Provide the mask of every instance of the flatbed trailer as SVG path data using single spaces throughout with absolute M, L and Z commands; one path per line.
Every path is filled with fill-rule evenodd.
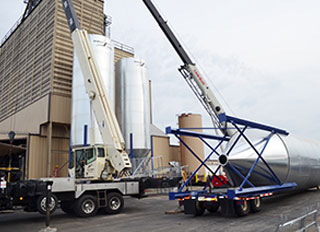
M 270 138 L 275 134 L 288 135 L 289 133 L 283 130 L 254 122 L 233 117 L 222 114 L 219 118 L 221 124 L 222 123 L 233 125 L 233 128 L 227 128 L 230 130 L 235 130 L 237 134 L 236 138 L 231 139 L 228 135 L 219 136 L 191 131 L 196 128 L 180 129 L 175 130 L 170 127 L 166 128 L 166 133 L 175 135 L 178 140 L 189 150 L 200 163 L 198 167 L 180 188 L 177 192 L 169 192 L 169 200 L 179 200 L 180 204 L 184 206 L 184 214 L 202 215 L 206 209 L 211 212 L 216 211 L 221 207 L 222 214 L 227 215 L 233 215 L 244 216 L 250 212 L 257 212 L 261 210 L 262 202 L 262 198 L 270 196 L 278 192 L 292 190 L 298 186 L 293 182 L 282 183 L 270 166 L 263 157 L 263 153 L 268 145 Z M 256 158 L 252 164 L 246 175 L 241 174 L 240 167 L 236 167 L 228 162 L 228 155 L 240 140 L 242 137 L 250 146 L 256 155 Z M 265 168 L 270 174 L 270 185 L 256 186 L 251 183 L 249 179 L 259 161 L 264 162 Z M 190 136 L 200 139 L 211 151 L 207 158 L 202 161 L 199 157 L 183 140 L 181 136 Z M 199 169 L 204 166 L 211 172 L 211 176 L 207 181 L 204 187 L 200 190 L 194 190 L 190 191 L 186 188 Z M 242 179 L 242 183 L 238 186 L 234 186 L 230 183 L 224 184 L 217 174 L 220 169 L 227 165 L 238 177 Z M 244 131 L 252 129 L 263 131 L 267 136 L 262 140 L 264 144 L 260 152 L 246 135 Z M 205 163 L 210 159 L 213 154 L 218 156 L 219 165 L 214 171 Z M 220 149 L 222 144 L 226 142 L 231 143 L 228 150 L 222 153 Z M 221 182 L 222 186 L 215 188 L 211 183 L 214 178 Z M 217 141 L 217 145 L 213 147 L 208 140 L 213 140 Z

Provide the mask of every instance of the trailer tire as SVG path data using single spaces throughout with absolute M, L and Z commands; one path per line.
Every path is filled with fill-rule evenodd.
M 61 201 L 60 206 L 61 210 L 67 214 L 72 215 L 74 214 L 73 207 L 74 209 L 74 202 L 70 201 Z
M 116 192 L 109 192 L 107 196 L 107 206 L 104 208 L 106 213 L 109 214 L 116 214 L 120 213 L 124 206 L 124 201 L 123 197 L 120 193 Z
M 205 210 L 205 209 L 198 200 L 197 202 L 196 200 L 195 207 L 195 214 L 193 215 L 198 216 L 202 216 L 204 214 Z
M 258 199 L 254 199 L 249 201 L 251 210 L 254 214 L 255 213 L 261 211 L 262 207 L 262 199 L 260 198 L 256 198 Z
M 89 217 L 93 216 L 97 213 L 98 209 L 97 198 L 91 195 L 83 195 L 76 201 L 74 205 L 73 210 L 76 215 L 76 216 L 86 218 L 84 217 Z
M 250 205 L 248 201 L 246 200 L 242 200 L 238 201 L 235 201 L 234 204 L 235 210 L 237 215 L 243 217 L 241 216 L 246 216 L 250 211 Z
M 45 215 L 46 213 L 46 196 L 42 196 L 44 195 L 38 197 L 36 203 L 37 209 L 39 213 Z M 55 212 L 56 209 L 58 204 L 58 200 L 56 196 L 52 194 L 51 196 L 50 211 L 51 214 Z

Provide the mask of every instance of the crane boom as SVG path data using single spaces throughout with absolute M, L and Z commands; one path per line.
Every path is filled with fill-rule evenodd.
M 74 46 L 79 62 L 84 79 L 86 91 L 90 99 L 93 111 L 99 126 L 99 129 L 104 143 L 109 145 L 107 148 L 107 157 L 111 164 L 112 168 L 119 172 L 130 169 L 131 165 L 128 155 L 125 150 L 125 142 L 115 115 L 107 96 L 105 87 L 104 87 L 101 75 L 94 56 L 88 36 L 87 31 L 81 28 L 73 5 L 71 0 L 62 0 L 63 8 L 64 8 Z M 111 146 L 109 141 L 114 142 Z
M 143 0 L 146 6 L 155 19 L 177 53 L 183 62 L 184 64 L 179 70 L 199 100 L 209 114 L 215 124 L 220 128 L 221 132 L 225 135 L 230 135 L 233 133 L 232 130 L 228 129 L 226 124 L 220 124 L 218 118 L 219 115 L 225 112 L 223 108 L 208 85 L 204 77 L 196 65 L 191 59 L 175 35 L 171 29 L 168 25 L 167 21 L 165 21 L 151 0 Z

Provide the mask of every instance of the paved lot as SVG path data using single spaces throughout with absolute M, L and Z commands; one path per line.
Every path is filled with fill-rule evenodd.
M 244 218 L 228 217 L 224 217 L 218 213 L 205 213 L 201 218 L 182 214 L 184 213 L 169 215 L 164 212 L 177 208 L 177 202 L 167 200 L 167 196 L 154 196 L 140 200 L 131 198 L 125 198 L 125 207 L 122 213 L 117 215 L 108 215 L 100 214 L 91 218 L 78 218 L 64 214 L 60 209 L 56 211 L 52 217 L 52 226 L 57 228 L 58 231 L 83 232 L 109 231 L 120 232 L 124 232 L 164 231 L 184 231 L 188 232 L 203 231 L 221 231 L 226 232 L 231 231 L 235 231 L 239 232 L 243 231 L 275 231 L 276 226 L 280 221 L 280 215 L 283 214 L 287 219 L 291 219 L 301 215 L 308 210 L 317 208 L 317 203 L 320 202 L 320 191 L 313 190 L 286 196 L 279 196 L 270 198 L 264 201 L 264 208 L 262 212 L 255 214 L 250 214 Z M 19 211 L 12 214 L 0 215 L 0 232 L 15 231 L 31 232 L 38 231 L 44 227 L 44 217 L 37 213 L 27 213 Z

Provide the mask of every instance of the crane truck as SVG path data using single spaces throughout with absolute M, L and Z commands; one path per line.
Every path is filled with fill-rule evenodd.
M 107 213 L 112 214 L 118 213 L 122 210 L 124 203 L 123 196 L 141 197 L 144 196 L 144 179 L 137 179 L 131 178 L 127 175 L 131 168 L 131 163 L 127 153 L 126 153 L 124 140 L 116 118 L 109 101 L 107 97 L 107 93 L 102 81 L 101 75 L 94 56 L 88 36 L 87 31 L 81 28 L 73 5 L 72 0 L 62 0 L 62 4 L 65 12 L 73 43 L 79 62 L 84 79 L 86 91 L 90 99 L 92 108 L 97 121 L 104 145 L 93 145 L 82 147 L 72 149 L 69 168 L 69 177 L 65 178 L 44 178 L 37 180 L 33 180 L 19 181 L 15 183 L 10 183 L 3 177 L 1 178 L 0 195 L 0 210 L 12 209 L 16 206 L 21 206 L 28 211 L 38 211 L 41 213 L 46 213 L 46 182 L 52 182 L 52 196 L 50 200 L 50 211 L 53 212 L 56 208 L 59 201 L 62 210 L 67 213 L 73 213 L 81 217 L 87 217 L 95 215 L 100 207 Z
M 190 152 L 199 162 L 199 166 L 189 177 L 177 192 L 173 192 L 169 193 L 169 200 L 179 200 L 180 204 L 184 206 L 184 214 L 202 215 L 206 209 L 211 212 L 214 212 L 221 208 L 221 212 L 226 215 L 233 215 L 244 216 L 250 212 L 257 212 L 261 210 L 261 198 L 273 195 L 276 192 L 291 190 L 296 188 L 297 184 L 290 179 L 280 178 L 277 166 L 281 160 L 274 161 L 277 154 L 273 154 L 275 148 L 268 144 L 276 144 L 277 139 L 280 138 L 284 141 L 289 134 L 287 131 L 258 123 L 234 117 L 228 116 L 220 103 L 209 86 L 205 77 L 197 66 L 192 60 L 151 0 L 142 0 L 181 59 L 184 64 L 178 69 L 213 121 L 216 131 L 215 135 L 191 131 L 187 129 L 174 129 L 170 127 L 166 127 L 166 133 L 174 135 Z M 206 145 L 211 152 L 204 160 L 200 159 L 190 146 L 185 142 L 181 136 L 189 136 L 198 138 Z M 212 177 L 206 182 L 201 190 L 191 190 L 185 188 L 199 170 L 204 166 L 211 173 Z M 217 155 L 218 166 L 214 171 L 205 163 L 211 158 L 213 154 Z M 252 141 L 248 133 L 249 129 L 259 133 L 259 137 Z M 221 169 L 227 172 L 227 183 L 217 175 Z M 230 155 L 234 153 L 235 147 L 241 152 L 234 157 L 233 161 Z M 219 181 L 221 186 L 218 188 L 212 185 L 212 180 Z M 241 153 L 245 153 L 247 160 L 241 160 Z M 207 140 L 216 141 L 216 146 Z M 252 182 L 251 178 L 259 181 Z M 262 157 L 265 152 L 266 158 Z M 263 184 L 259 182 L 262 178 Z M 274 171 L 275 168 L 278 172 Z

